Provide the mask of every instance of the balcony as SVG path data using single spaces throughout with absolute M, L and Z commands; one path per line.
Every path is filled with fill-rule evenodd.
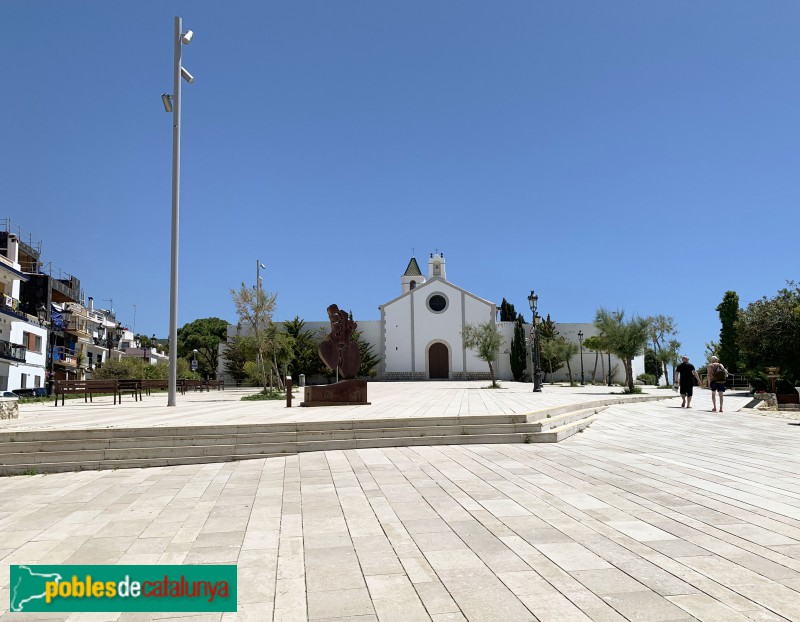
M 90 333 L 87 329 L 87 324 L 85 319 L 81 318 L 74 318 L 74 314 L 70 321 L 64 325 L 63 330 L 82 337 L 89 337 Z
M 21 345 L 8 342 L 4 340 L 0 340 L 0 359 L 12 360 L 13 361 L 25 362 L 26 358 L 26 348 Z
M 77 367 L 77 359 L 75 351 L 62 346 L 57 346 L 52 349 L 52 354 L 53 362 L 60 365 L 72 367 Z
M 20 301 L 8 295 L 0 294 L 0 312 L 25 321 L 29 321 L 27 315 L 21 311 L 20 305 Z

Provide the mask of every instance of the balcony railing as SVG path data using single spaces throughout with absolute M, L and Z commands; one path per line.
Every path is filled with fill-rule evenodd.
M 21 345 L 8 342 L 4 340 L 0 340 L 0 358 L 11 360 L 24 362 L 26 358 L 26 348 Z
M 64 330 L 82 335 L 87 335 L 90 333 L 87 329 L 86 321 L 82 319 L 70 319 L 70 321 L 64 326 Z
M 62 365 L 77 366 L 77 360 L 75 351 L 64 346 L 57 346 L 52 349 L 52 357 L 54 362 Z
M 8 295 L 2 294 L 0 297 L 0 311 L 27 321 L 27 315 L 22 310 L 20 301 Z

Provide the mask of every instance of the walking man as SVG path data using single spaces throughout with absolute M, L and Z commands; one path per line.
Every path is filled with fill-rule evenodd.
M 676 367 L 675 372 L 674 383 L 679 385 L 680 394 L 682 399 L 681 407 L 691 408 L 691 402 L 693 394 L 693 387 L 699 383 L 699 377 L 693 365 L 688 362 L 690 358 L 684 355 L 680 364 Z
M 725 383 L 728 373 L 724 366 L 720 363 L 718 357 L 712 355 L 711 362 L 707 368 L 708 385 L 712 392 L 712 412 L 716 412 L 716 395 L 719 394 L 719 412 L 723 413 L 723 394 L 726 389 Z

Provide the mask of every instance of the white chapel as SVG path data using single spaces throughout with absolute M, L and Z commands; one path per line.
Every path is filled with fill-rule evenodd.
M 431 253 L 428 262 L 427 276 L 423 275 L 416 258 L 412 257 L 401 279 L 401 295 L 379 307 L 381 333 L 377 347 L 382 361 L 378 376 L 385 380 L 480 379 L 489 377 L 487 364 L 476 357 L 474 352 L 464 348 L 461 335 L 465 325 L 495 321 L 497 310 L 495 303 L 483 299 L 447 281 L 444 253 Z

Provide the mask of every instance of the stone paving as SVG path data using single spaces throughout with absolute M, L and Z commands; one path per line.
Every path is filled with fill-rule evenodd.
M 8 565 L 14 563 L 238 563 L 239 573 L 239 611 L 234 614 L 78 614 L 24 618 L 62 620 L 199 620 L 458 621 L 706 621 L 800 620 L 800 452 L 796 451 L 800 429 L 795 422 L 736 412 L 748 398 L 727 397 L 725 414 L 710 413 L 710 394 L 699 390 L 692 410 L 680 409 L 678 400 L 621 405 L 607 409 L 589 429 L 557 445 L 475 445 L 331 451 L 233 463 L 0 478 L 0 609 L 9 603 Z M 20 620 L 19 614 L 2 613 L 0 620 Z
M 138 402 L 126 395 L 122 404 L 114 405 L 111 397 L 95 397 L 93 403 L 84 403 L 83 398 L 66 400 L 64 406 L 54 407 L 52 402 L 21 404 L 19 419 L 0 421 L 0 431 L 111 427 L 215 425 L 358 419 L 389 419 L 440 416 L 457 416 L 511 414 L 567 404 L 589 402 L 608 397 L 625 398 L 620 387 L 546 385 L 543 392 L 533 394 L 530 383 L 501 382 L 503 389 L 487 390 L 485 381 L 466 381 L 462 382 L 369 383 L 369 405 L 303 408 L 298 406 L 302 398 L 302 388 L 296 389 L 292 408 L 286 408 L 285 400 L 240 402 L 242 395 L 255 393 L 255 389 L 228 389 L 224 391 L 190 392 L 176 397 L 177 407 L 166 407 L 166 393 L 154 394 Z M 644 392 L 663 397 L 674 395 L 670 390 L 648 387 Z

